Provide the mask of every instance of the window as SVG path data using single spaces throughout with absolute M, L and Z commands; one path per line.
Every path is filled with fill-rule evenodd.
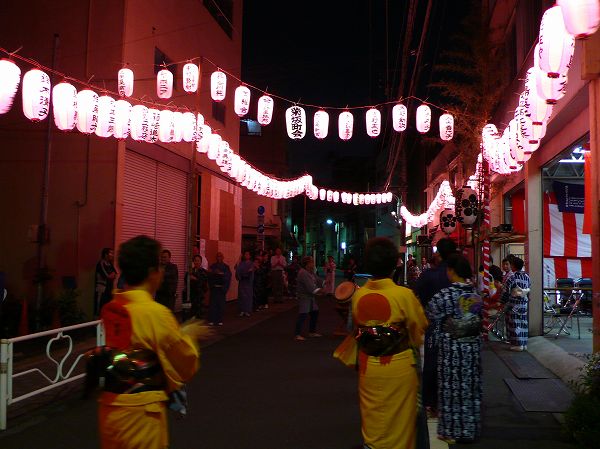
M 203 0 L 204 5 L 227 35 L 231 38 L 233 29 L 233 0 Z
M 156 47 L 155 46 L 154 57 L 154 71 L 155 75 L 166 66 L 166 67 L 173 75 L 173 88 L 175 91 L 177 84 L 176 80 L 177 72 L 177 68 L 175 64 L 172 64 L 173 62 L 165 53 Z
M 261 136 L 261 125 L 257 121 L 249 119 L 241 119 L 241 136 Z
M 212 104 L 212 117 L 216 120 L 225 125 L 226 109 L 226 105 L 222 102 L 217 102 L 213 101 Z

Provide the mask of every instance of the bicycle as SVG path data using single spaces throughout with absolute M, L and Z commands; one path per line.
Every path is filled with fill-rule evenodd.
M 487 327 L 487 331 L 492 334 L 500 341 L 504 343 L 509 343 L 506 330 L 506 314 L 510 308 L 510 306 L 506 304 L 494 315 L 490 315 L 491 322 Z

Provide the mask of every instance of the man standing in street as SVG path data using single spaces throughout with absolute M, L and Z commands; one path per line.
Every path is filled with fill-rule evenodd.
M 112 248 L 103 248 L 101 255 L 101 260 L 97 263 L 95 273 L 95 291 L 94 316 L 98 317 L 103 306 L 111 299 L 113 286 L 117 273 L 113 264 L 114 258 L 114 252 Z
M 171 262 L 171 253 L 168 249 L 164 249 L 161 253 L 160 260 L 160 266 L 163 271 L 163 279 L 161 284 L 156 293 L 156 300 L 174 312 L 178 279 L 178 269 L 177 265 Z
M 209 325 L 223 325 L 223 318 L 226 301 L 226 294 L 230 285 L 232 274 L 229 266 L 224 263 L 224 255 L 219 251 L 216 255 L 216 262 L 209 267 L 209 278 L 208 278 L 210 290 L 209 319 Z
M 283 303 L 283 274 L 285 269 L 287 265 L 285 257 L 283 256 L 280 248 L 275 249 L 275 254 L 271 258 L 271 266 L 272 286 L 272 290 L 275 303 Z

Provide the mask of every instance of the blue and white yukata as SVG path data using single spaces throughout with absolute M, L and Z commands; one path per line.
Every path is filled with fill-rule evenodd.
M 522 271 L 517 271 L 508 275 L 504 285 L 502 299 L 509 307 L 506 320 L 508 339 L 511 345 L 518 346 L 527 346 L 528 338 L 528 293 L 531 286 L 530 278 L 526 272 Z

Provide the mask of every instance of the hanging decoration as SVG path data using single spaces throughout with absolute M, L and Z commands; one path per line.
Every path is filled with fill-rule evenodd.
M 313 125 L 314 129 L 314 136 L 318 139 L 322 139 L 326 138 L 328 134 L 329 122 L 329 115 L 326 111 L 322 110 L 318 110 L 314 115 Z
M 130 126 L 130 118 L 132 107 L 130 103 L 124 100 L 117 100 L 115 103 L 115 124 L 113 133 L 114 137 L 121 140 L 125 139 L 129 136 Z
M 234 110 L 237 115 L 241 117 L 246 115 L 249 111 L 249 107 L 251 94 L 250 90 L 245 86 L 242 85 L 236 88 L 234 98 Z
M 448 181 L 444 180 L 441 184 L 435 197 L 425 213 L 416 216 L 411 214 L 405 206 L 401 206 L 400 213 L 405 222 L 412 227 L 417 228 L 424 226 L 428 223 L 432 222 L 440 211 L 445 208 L 454 208 L 454 199 L 450 185 Z
M 115 101 L 112 97 L 104 95 L 98 98 L 98 120 L 95 132 L 97 136 L 106 138 L 110 137 L 114 134 L 115 116 Z
M 160 112 L 159 123 L 159 140 L 164 143 L 168 143 L 173 141 L 175 124 L 174 123 L 174 115 L 173 111 L 169 110 L 163 110 Z
M 304 138 L 306 131 L 306 115 L 305 111 L 302 107 L 298 106 L 292 106 L 286 110 L 285 116 L 286 118 L 286 125 L 288 136 L 292 139 L 296 140 Z
M 22 93 L 22 102 L 24 115 L 29 119 L 35 122 L 43 120 L 47 117 L 49 111 L 50 97 L 50 89 L 51 85 L 49 76 L 44 72 L 38 69 L 32 69 L 25 74 L 23 78 Z
M 118 71 L 117 82 L 118 92 L 120 97 L 129 97 L 133 94 L 134 78 L 134 74 L 132 70 L 127 68 L 123 68 Z
M 446 208 L 440 214 L 440 225 L 441 229 L 444 233 L 448 235 L 452 234 L 455 230 L 457 221 L 454 209 Z
M 145 141 L 148 133 L 148 107 L 141 105 L 136 105 L 132 107 L 131 116 L 130 130 L 131 138 L 137 141 Z
M 559 6 L 554 6 L 545 11 L 542 17 L 539 34 L 539 68 L 552 77 L 557 77 L 561 74 L 566 74 L 571 65 L 575 44 L 575 40 L 567 31 L 564 23 L 562 11 Z
M 353 122 L 354 122 L 352 113 L 348 111 L 343 111 L 345 112 L 340 113 L 338 119 L 338 130 L 339 138 L 346 141 L 352 138 L 353 130 Z
M 193 63 L 189 62 L 183 66 L 183 78 L 182 76 L 183 84 L 183 88 L 185 92 L 189 93 L 193 93 L 197 92 L 199 86 L 200 74 L 199 66 Z
M 54 121 L 57 128 L 63 131 L 69 131 L 74 129 L 76 123 L 77 113 L 77 92 L 74 86 L 66 82 L 62 82 L 55 85 L 52 90 L 52 100 Z
M 455 207 L 457 218 L 459 222 L 465 225 L 472 225 L 477 220 L 479 212 L 478 199 L 477 192 L 473 189 L 465 185 L 460 189 L 457 192 Z
M 183 137 L 183 126 L 184 124 L 183 119 L 183 115 L 180 111 L 175 111 L 173 115 L 174 125 L 174 127 L 173 142 L 177 143 L 182 141 Z
M 416 113 L 416 124 L 417 130 L 421 133 L 426 133 L 429 131 L 431 124 L 431 110 L 429 106 L 423 104 L 418 107 Z
M 94 133 L 96 129 L 98 121 L 98 101 L 99 97 L 97 93 L 89 89 L 85 89 L 78 92 L 77 97 L 77 120 L 76 124 L 77 128 L 81 133 L 88 134 Z
M 448 141 L 452 140 L 454 133 L 454 119 L 451 114 L 445 113 L 440 116 L 439 121 L 439 126 L 440 138 L 444 141 Z
M 407 126 L 408 114 L 406 106 L 402 104 L 398 104 L 393 107 L 392 112 L 393 129 L 397 132 L 401 132 L 406 130 Z
M 148 129 L 145 140 L 145 142 L 150 143 L 154 143 L 158 141 L 158 135 L 160 115 L 160 110 L 153 108 L 149 108 L 147 117 Z
M 165 68 L 159 71 L 157 75 L 157 82 L 156 89 L 158 98 L 165 99 L 171 98 L 173 89 L 173 75 L 171 71 Z
M 557 4 L 561 9 L 566 30 L 577 39 L 583 39 L 596 32 L 600 25 L 600 2 L 597 0 L 557 0 Z
M 226 95 L 226 91 L 227 77 L 222 71 L 218 70 L 213 72 L 211 76 L 211 97 L 214 101 L 219 102 L 224 100 Z
M 380 111 L 374 108 L 370 108 L 366 113 L 365 120 L 366 118 L 366 125 L 367 133 L 369 137 L 375 137 L 379 136 L 381 127 L 381 115 Z
M 264 95 L 259 98 L 258 102 L 258 106 L 257 119 L 258 123 L 262 125 L 268 125 L 271 123 L 273 111 L 273 107 L 274 103 L 272 98 L 266 95 Z
M 186 142 L 196 142 L 196 130 L 197 126 L 196 121 L 196 116 L 191 112 L 186 112 L 182 114 L 182 140 Z
M 0 59 L 0 114 L 7 113 L 11 108 L 20 82 L 21 70 L 15 63 L 7 59 Z

